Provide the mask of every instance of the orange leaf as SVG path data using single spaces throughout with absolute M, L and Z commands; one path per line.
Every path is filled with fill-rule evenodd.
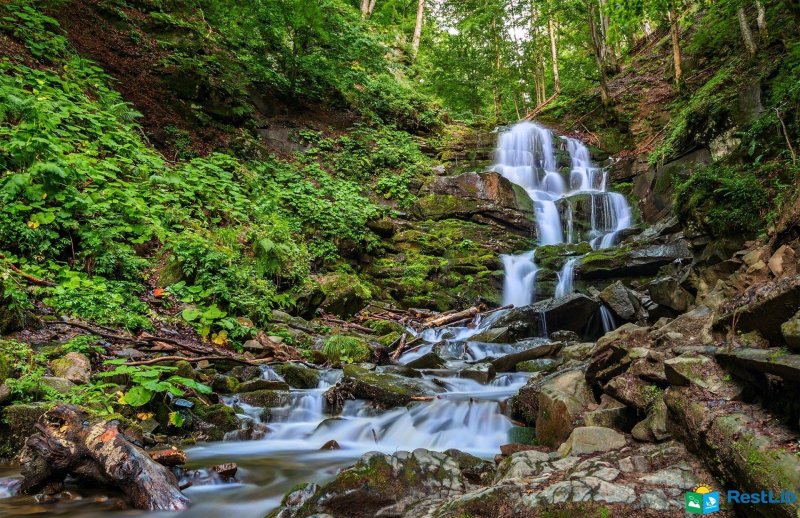
M 162 288 L 155 288 L 153 291 L 153 293 L 154 297 L 158 298 L 162 297 L 164 293 L 164 289 Z

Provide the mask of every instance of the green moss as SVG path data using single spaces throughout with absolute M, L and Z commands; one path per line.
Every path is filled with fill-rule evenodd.
M 3 408 L 0 420 L 0 458 L 12 458 L 19 454 L 26 441 L 35 431 L 34 426 L 42 414 L 53 405 L 46 403 L 38 403 L 36 404 L 16 404 Z
M 307 389 L 317 388 L 319 385 L 320 374 L 317 370 L 308 368 L 294 363 L 285 363 L 275 367 L 276 373 L 277 371 L 292 388 Z
M 371 350 L 365 341 L 357 337 L 344 335 L 333 335 L 326 340 L 321 351 L 331 363 L 358 363 L 363 362 L 369 359 L 371 355 Z

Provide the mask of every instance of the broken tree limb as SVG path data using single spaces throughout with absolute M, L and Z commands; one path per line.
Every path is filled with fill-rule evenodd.
M 326 315 L 322 317 L 324 321 L 343 327 L 353 329 L 366 334 L 375 334 L 375 331 L 373 329 L 365 327 L 355 323 L 349 322 Z
M 465 310 L 457 312 L 434 317 L 427 320 L 422 325 L 423 329 L 435 327 L 439 327 L 461 320 L 474 317 L 481 313 L 481 309 L 478 305 Z
M 406 335 L 405 333 L 400 336 L 400 341 L 396 349 L 393 353 L 391 357 L 391 359 L 396 361 L 400 356 L 405 348 L 406 344 Z
M 21 487 L 22 493 L 33 494 L 51 484 L 59 484 L 69 475 L 89 479 L 99 484 L 117 488 L 125 495 L 130 505 L 138 509 L 179 511 L 187 509 L 189 501 L 180 491 L 176 477 L 165 467 L 151 459 L 146 452 L 129 441 L 118 427 L 118 421 L 91 421 L 88 413 L 73 405 L 59 405 L 43 414 L 36 426 L 38 432 L 29 438 L 23 451 L 21 472 L 24 478 Z
M 18 275 L 32 284 L 40 286 L 49 287 L 53 287 L 57 285 L 54 282 L 43 279 L 40 279 L 23 271 L 10 262 L 11 261 L 2 254 L 0 254 L 0 260 L 2 260 L 14 274 Z
M 219 355 L 215 356 L 204 356 L 194 357 L 172 356 L 167 356 L 138 361 L 128 362 L 121 365 L 132 366 L 150 365 L 158 363 L 184 361 L 191 363 L 197 363 L 203 361 L 207 361 L 211 362 L 218 361 L 228 361 L 236 363 L 241 363 L 247 365 L 259 365 L 261 364 L 249 360 L 228 356 Z

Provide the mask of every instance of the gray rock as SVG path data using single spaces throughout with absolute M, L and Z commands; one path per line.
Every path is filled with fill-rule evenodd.
M 445 366 L 445 362 L 436 352 L 429 352 L 406 364 L 407 367 L 417 369 L 439 369 Z
M 800 355 L 787 353 L 779 349 L 735 349 L 728 352 L 719 352 L 715 357 L 722 365 L 730 365 L 744 369 L 777 376 L 792 382 L 800 382 Z
M 516 370 L 516 365 L 522 362 L 550 356 L 555 356 L 563 347 L 563 343 L 553 342 L 538 345 L 534 347 L 516 353 L 512 353 L 491 361 L 491 363 L 497 372 L 510 372 Z
M 599 297 L 616 315 L 627 321 L 631 321 L 635 320 L 638 308 L 638 300 L 629 294 L 629 290 L 619 281 L 610 285 L 600 292 Z
M 667 408 L 662 398 L 658 398 L 653 404 L 649 410 L 646 418 L 635 425 L 631 431 L 631 435 L 637 440 L 644 442 L 659 442 L 667 439 L 671 437 L 667 429 Z
M 794 315 L 781 325 L 781 332 L 786 345 L 793 350 L 800 350 L 800 310 Z
M 75 386 L 73 382 L 65 378 L 48 376 L 42 377 L 42 383 L 46 386 L 61 394 L 66 394 L 70 392 Z
M 50 363 L 50 367 L 55 377 L 64 378 L 75 384 L 85 384 L 89 383 L 91 375 L 91 364 L 89 358 L 82 354 L 74 352 L 70 352 L 64 356 L 55 360 Z
M 721 314 L 714 319 L 714 328 L 726 333 L 734 325 L 737 332 L 746 332 L 757 330 L 767 339 L 774 342 L 781 342 L 783 338 L 780 326 L 800 310 L 800 274 L 792 277 L 786 277 L 773 282 L 754 286 L 738 298 L 721 306 Z
M 639 478 L 640 481 L 649 484 L 660 486 L 667 486 L 687 490 L 693 489 L 699 482 L 696 478 L 691 467 L 687 464 L 682 463 L 662 469 L 654 473 Z
M 467 367 L 459 372 L 459 377 L 464 378 L 472 379 L 481 383 L 489 383 L 496 375 L 496 369 L 492 363 L 479 363 Z
M 622 448 L 627 444 L 624 436 L 615 430 L 608 428 L 593 426 L 575 428 L 567 440 L 558 449 L 559 454 L 565 457 L 571 455 L 579 455 Z

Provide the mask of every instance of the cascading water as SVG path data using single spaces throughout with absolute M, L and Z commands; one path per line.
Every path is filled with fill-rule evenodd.
M 492 169 L 526 190 L 534 205 L 539 246 L 574 242 L 580 237 L 574 228 L 579 224 L 571 198 L 581 195 L 589 195 L 590 213 L 585 223 L 588 228 L 587 238 L 593 248 L 606 248 L 615 245 L 621 231 L 631 226 L 632 220 L 630 208 L 624 196 L 607 190 L 607 172 L 593 164 L 588 148 L 577 139 L 563 137 L 556 139 L 548 128 L 530 122 L 521 122 L 500 134 Z M 536 265 L 532 251 L 523 254 L 502 256 L 505 272 L 503 303 L 518 306 L 534 302 Z M 566 296 L 573 291 L 573 276 L 579 258 L 569 258 L 562 267 L 554 297 Z M 569 154 L 569 163 L 559 167 L 556 143 Z M 563 206 L 564 215 L 558 210 Z

